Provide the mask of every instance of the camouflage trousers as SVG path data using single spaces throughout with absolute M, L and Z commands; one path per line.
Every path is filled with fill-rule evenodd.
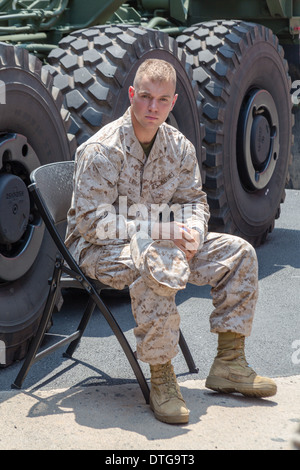
M 182 251 L 169 240 L 155 241 L 134 236 L 129 243 L 122 245 L 91 246 L 82 253 L 79 264 L 87 275 L 117 289 L 129 286 L 133 314 L 137 325 L 134 331 L 137 343 L 137 353 L 139 359 L 152 365 L 165 363 L 174 357 L 178 351 L 180 317 L 176 306 L 175 297 L 178 291 L 185 288 L 188 282 L 199 286 L 210 285 L 214 309 L 210 317 L 211 331 L 216 333 L 230 331 L 250 336 L 258 290 L 258 273 L 256 253 L 253 247 L 241 238 L 225 234 L 210 233 L 206 236 L 204 244 L 189 263 Z

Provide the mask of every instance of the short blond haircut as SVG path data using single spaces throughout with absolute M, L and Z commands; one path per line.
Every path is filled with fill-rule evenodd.
M 164 60 L 158 59 L 146 59 L 139 67 L 136 73 L 133 85 L 135 89 L 138 89 L 140 81 L 145 74 L 151 81 L 156 82 L 171 82 L 174 86 L 174 92 L 176 87 L 176 72 L 173 66 L 168 62 Z

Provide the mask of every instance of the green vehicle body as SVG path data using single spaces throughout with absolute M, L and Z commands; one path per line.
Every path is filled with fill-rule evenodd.
M 198 0 L 142 0 L 124 2 L 115 0 L 87 0 L 83 2 L 79 0 L 59 0 L 53 1 L 43 0 L 37 1 L 25 0 L 21 2 L 10 0 L 1 0 L 0 5 L 0 33 L 1 41 L 24 44 L 30 50 L 34 50 L 34 44 L 38 45 L 36 50 L 43 51 L 48 50 L 58 43 L 61 38 L 75 30 L 108 23 L 116 24 L 121 23 L 138 24 L 149 27 L 156 27 L 172 35 L 178 34 L 185 28 L 197 23 L 217 19 L 240 19 L 263 24 L 271 29 L 279 37 L 282 44 L 294 44 L 299 43 L 300 20 L 300 0 L 272 0 L 228 1 L 216 0 L 209 2 Z
M 36 330 L 46 297 L 48 278 L 51 274 L 52 262 L 46 232 L 27 194 L 30 171 L 41 164 L 73 158 L 76 147 L 100 127 L 118 116 L 125 109 L 127 89 L 139 63 L 146 57 L 170 58 L 176 67 L 180 93 L 183 97 L 170 121 L 189 137 L 195 145 L 211 210 L 211 229 L 241 235 L 257 246 L 263 243 L 280 213 L 280 205 L 284 200 L 284 187 L 300 189 L 300 121 L 299 117 L 300 85 L 300 0 L 252 0 L 246 1 L 224 0 L 136 0 L 124 2 L 112 0 L 0 0 L 0 366 L 6 366 L 24 357 L 30 340 Z M 24 195 L 11 203 L 6 196 L 16 194 Z M 243 84 L 252 73 L 252 80 L 243 90 Z M 232 130 L 231 116 L 237 127 Z M 185 110 L 187 116 L 182 118 L 181 108 Z M 274 193 L 270 202 L 265 201 Z

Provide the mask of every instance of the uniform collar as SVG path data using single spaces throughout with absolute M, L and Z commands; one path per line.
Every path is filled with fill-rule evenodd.
M 147 159 L 144 152 L 142 147 L 135 134 L 132 123 L 130 106 L 123 116 L 124 119 L 123 124 L 125 128 L 126 136 L 126 145 L 129 152 L 136 158 L 142 162 L 149 161 L 154 161 L 159 156 L 159 152 L 155 149 L 160 148 L 160 142 L 162 138 L 163 133 L 162 128 L 163 125 L 159 127 L 156 136 L 155 140 L 150 153 Z

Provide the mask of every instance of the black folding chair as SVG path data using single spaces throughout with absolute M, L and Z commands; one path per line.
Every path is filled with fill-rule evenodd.
M 31 341 L 25 360 L 12 386 L 14 388 L 20 388 L 32 365 L 36 362 L 60 347 L 69 344 L 64 356 L 71 357 L 77 346 L 82 336 L 96 305 L 108 323 L 124 351 L 137 379 L 145 399 L 149 404 L 149 387 L 134 353 L 115 318 L 100 296 L 101 292 L 109 287 L 85 276 L 65 245 L 64 241 L 57 228 L 61 224 L 66 221 L 67 213 L 71 203 L 73 188 L 73 181 L 74 161 L 65 161 L 45 165 L 34 170 L 30 176 L 32 184 L 28 186 L 38 210 L 59 252 L 56 258 L 52 277 L 49 282 L 50 286 L 48 296 L 37 332 Z M 64 287 L 70 287 L 84 289 L 88 295 L 88 301 L 77 330 L 71 334 L 65 336 L 58 342 L 39 352 L 40 346 L 47 332 L 47 328 L 55 307 L 57 297 Z M 184 337 L 180 330 L 180 339 L 179 343 L 189 369 L 190 374 L 198 372 Z

